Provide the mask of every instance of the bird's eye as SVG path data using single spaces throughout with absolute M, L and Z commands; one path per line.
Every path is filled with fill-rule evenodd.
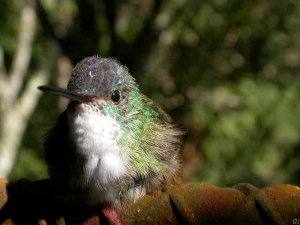
M 117 103 L 118 101 L 119 103 L 120 97 L 120 92 L 118 90 L 114 90 L 111 96 L 111 99 L 112 101 Z

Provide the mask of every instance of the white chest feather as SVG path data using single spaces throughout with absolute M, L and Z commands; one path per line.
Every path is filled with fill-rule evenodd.
M 76 113 L 71 116 L 70 126 L 71 130 L 70 136 L 74 138 L 78 153 L 84 157 L 83 174 L 78 174 L 78 178 L 82 184 L 90 193 L 92 203 L 93 202 L 115 202 L 118 197 L 120 190 L 119 191 L 118 181 L 125 175 L 129 168 L 129 161 L 126 152 L 121 150 L 117 143 L 118 138 L 123 134 L 119 124 L 112 118 L 108 115 L 101 115 L 97 112 L 94 112 L 90 110 L 83 110 L 86 105 L 82 104 L 78 106 Z

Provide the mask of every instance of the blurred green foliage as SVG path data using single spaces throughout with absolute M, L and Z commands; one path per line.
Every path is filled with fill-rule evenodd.
M 239 182 L 248 182 L 258 185 L 267 185 L 275 183 L 291 183 L 300 184 L 300 69 L 300 2 L 296 0 L 279 1 L 259 0 L 232 1 L 218 0 L 177 0 L 111 1 L 39 0 L 30 2 L 36 5 L 39 21 L 31 67 L 35 68 L 43 54 L 43 39 L 52 39 L 60 48 L 62 57 L 67 57 L 74 64 L 86 56 L 96 54 L 115 57 L 128 66 L 131 72 L 137 79 L 143 91 L 164 107 L 181 127 L 187 128 L 188 132 L 185 139 L 195 147 L 201 160 L 194 175 L 194 179 L 212 182 L 219 185 L 232 185 Z M 52 125 L 59 112 L 55 98 L 43 97 L 28 126 L 19 158 L 11 176 L 15 179 L 22 177 L 39 178 L 45 176 L 45 169 L 40 162 L 43 136 L 48 127 Z M 0 44 L 5 54 L 5 63 L 9 65 L 16 46 L 15 36 L 18 32 L 18 13 L 23 4 L 31 1 L 5 1 L 3 12 L 0 17 Z M 54 75 L 51 82 L 55 84 L 58 78 Z M 185 145 L 182 153 L 187 154 L 188 150 Z M 53 68 L 53 73 L 57 72 L 57 68 Z

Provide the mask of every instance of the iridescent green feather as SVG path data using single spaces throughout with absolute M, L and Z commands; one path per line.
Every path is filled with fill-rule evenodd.
M 149 175 L 149 172 L 156 173 L 162 172 L 166 166 L 158 157 L 162 154 L 168 153 L 168 151 L 174 150 L 174 149 L 179 141 L 177 137 L 182 135 L 181 131 L 176 130 L 173 126 L 169 124 L 170 120 L 169 116 L 155 103 L 140 92 L 134 78 L 130 75 L 125 67 L 119 67 L 118 74 L 122 76 L 126 82 L 120 83 L 120 88 L 129 90 L 127 98 L 128 98 L 124 108 L 119 107 L 112 105 L 108 105 L 106 110 L 108 111 L 110 115 L 115 115 L 123 130 L 123 136 L 119 138 L 118 143 L 128 153 L 131 163 L 134 168 L 134 172 L 144 176 Z M 163 138 L 169 139 L 165 145 Z M 122 85 L 128 85 L 125 87 Z M 165 156 L 161 156 L 162 159 Z
M 160 124 L 157 124 L 158 113 L 154 110 L 146 105 L 145 104 L 145 99 L 143 99 L 144 96 L 136 91 L 130 91 L 128 98 L 128 109 L 127 123 L 124 127 L 124 136 L 119 140 L 119 144 L 128 151 L 129 155 L 134 167 L 137 172 L 143 175 L 147 175 L 149 171 L 160 172 L 163 168 L 163 166 L 155 156 L 151 150 L 152 145 L 159 134 L 156 128 Z

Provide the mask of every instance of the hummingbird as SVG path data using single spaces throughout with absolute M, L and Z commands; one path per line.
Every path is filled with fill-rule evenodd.
M 64 97 L 70 100 L 66 110 L 60 115 L 55 125 L 49 132 L 44 143 L 45 159 L 48 165 L 49 178 L 59 187 L 61 194 L 66 202 L 77 204 L 83 204 L 87 206 L 104 205 L 120 205 L 126 203 L 132 203 L 147 193 L 163 187 L 168 183 L 173 181 L 180 173 L 181 162 L 179 154 L 183 132 L 174 125 L 169 115 L 156 103 L 142 93 L 136 81 L 130 73 L 126 66 L 121 65 L 117 59 L 98 56 L 93 56 L 85 58 L 74 67 L 66 89 L 57 87 L 45 86 L 38 87 L 41 91 Z

